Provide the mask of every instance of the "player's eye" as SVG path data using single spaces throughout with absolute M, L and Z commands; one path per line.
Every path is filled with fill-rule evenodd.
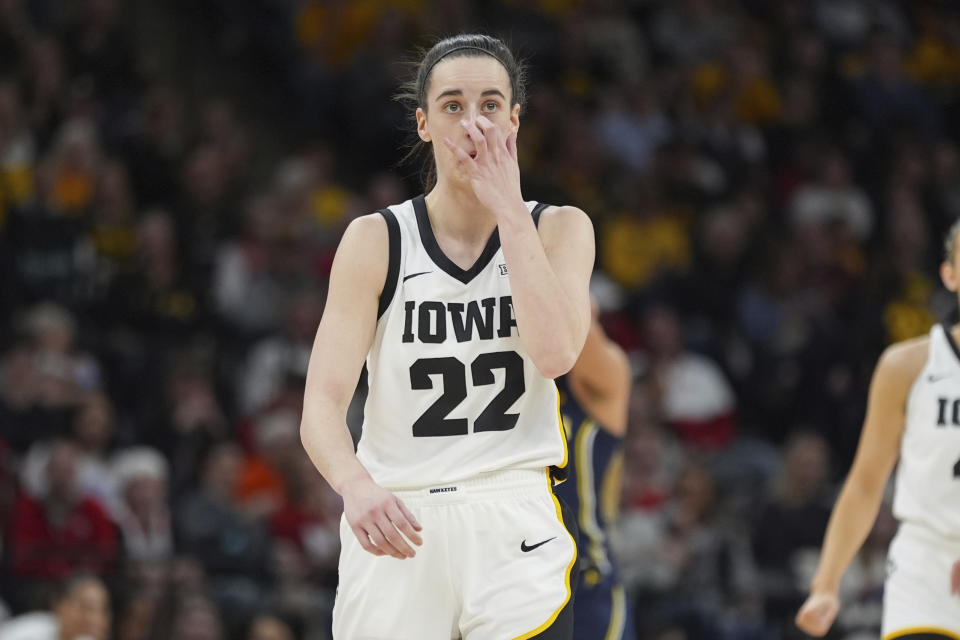
M 461 109 L 459 103 L 455 102 L 449 102 L 444 105 L 443 110 L 448 113 L 458 113 Z
M 489 101 L 483 104 L 483 111 L 490 113 L 495 112 L 499 108 L 499 104 L 494 101 Z

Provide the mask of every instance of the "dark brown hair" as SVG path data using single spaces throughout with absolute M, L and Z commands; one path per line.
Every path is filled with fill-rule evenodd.
M 945 249 L 945 256 L 944 260 L 948 262 L 952 262 L 958 245 L 958 237 L 960 237 L 960 218 L 957 219 L 947 232 L 944 245 Z
M 416 72 L 410 80 L 403 85 L 396 98 L 408 107 L 411 113 L 415 115 L 417 108 L 421 108 L 426 112 L 428 108 L 427 97 L 433 68 L 442 60 L 460 57 L 473 57 L 488 56 L 497 60 L 507 72 L 511 87 L 510 106 L 520 105 L 522 110 L 526 97 L 526 67 L 500 39 L 482 34 L 460 34 L 437 41 L 430 49 L 422 53 L 419 61 L 415 63 Z M 404 163 L 424 155 L 421 176 L 425 193 L 436 184 L 436 168 L 431 145 L 416 137 L 412 142 L 410 150 L 403 159 Z

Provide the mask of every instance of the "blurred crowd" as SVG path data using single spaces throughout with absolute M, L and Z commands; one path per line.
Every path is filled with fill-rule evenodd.
M 402 162 L 414 123 L 392 97 L 411 70 L 404 62 L 437 35 L 476 30 L 504 35 L 530 64 L 530 90 L 518 140 L 526 198 L 580 206 L 593 217 L 599 250 L 593 286 L 607 330 L 630 354 L 635 373 L 615 547 L 644 640 L 798 638 L 791 622 L 812 573 L 830 507 L 856 446 L 870 373 L 881 349 L 956 313 L 936 274 L 943 234 L 960 209 L 960 6 L 935 0 L 203 0 L 0 0 L 0 620 L 0 639 L 193 640 L 326 640 L 336 580 L 341 504 L 302 452 L 298 431 L 305 372 L 335 246 L 349 220 L 420 192 L 420 167 Z M 842 585 L 845 606 L 832 638 L 877 638 L 886 546 L 896 526 L 887 506 Z M 162 17 L 156 27 L 190 69 L 160 64 L 141 32 L 144 15 Z M 362 409 L 362 384 L 348 420 L 356 429 Z M 208 91 L 196 77 L 235 79 Z

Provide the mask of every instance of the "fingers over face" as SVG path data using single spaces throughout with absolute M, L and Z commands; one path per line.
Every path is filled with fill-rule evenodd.
M 460 122 L 476 148 L 478 160 L 485 156 L 488 150 L 488 142 L 486 137 L 479 127 L 477 122 L 471 121 L 465 119 Z
M 507 150 L 511 157 L 515 160 L 517 159 L 517 148 L 516 144 L 517 138 L 517 131 L 512 131 L 509 135 L 506 140 L 506 146 Z
M 457 145 L 448 137 L 444 137 L 443 140 L 444 144 L 448 147 L 457 159 L 462 163 L 472 164 L 474 161 L 467 152 Z
M 479 115 L 476 120 L 477 125 L 481 130 L 487 141 L 487 145 L 488 149 L 502 150 L 507 149 L 503 135 L 499 127 L 483 115 Z

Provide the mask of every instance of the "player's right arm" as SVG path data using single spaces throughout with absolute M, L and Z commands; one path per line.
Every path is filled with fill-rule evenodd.
M 898 457 L 901 438 L 903 434 L 907 396 L 926 359 L 927 343 L 925 338 L 891 346 L 884 352 L 875 370 L 870 389 L 865 423 L 852 467 L 833 510 L 826 532 L 819 565 L 811 584 L 811 594 L 796 615 L 796 623 L 801 630 L 813 636 L 822 637 L 830 628 L 839 610 L 838 594 L 841 577 L 866 538 L 876 518 L 889 475 Z
M 386 223 L 381 215 L 373 214 L 356 219 L 346 229 L 335 256 L 331 272 L 325 309 L 317 332 L 308 367 L 301 427 L 301 438 L 305 449 L 316 467 L 328 482 L 343 498 L 345 518 L 364 549 L 375 555 L 388 555 L 399 558 L 413 557 L 414 551 L 399 532 L 418 545 L 423 543 L 419 535 L 420 526 L 413 515 L 399 499 L 375 483 L 357 458 L 346 422 L 346 413 L 376 330 L 379 299 L 388 270 L 389 244 Z
M 623 349 L 606 335 L 597 317 L 595 307 L 591 323 L 584 346 L 576 362 L 568 375 L 578 395 L 578 399 L 591 416 L 598 420 L 603 427 L 615 435 L 623 437 L 627 428 L 627 417 L 632 379 L 629 361 Z

